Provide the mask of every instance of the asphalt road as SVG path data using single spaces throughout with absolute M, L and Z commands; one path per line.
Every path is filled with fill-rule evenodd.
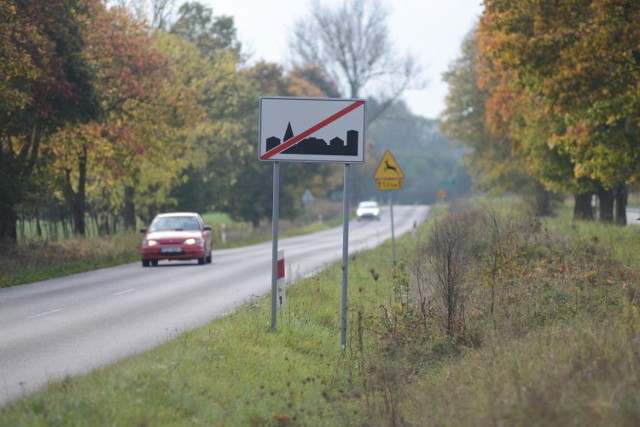
M 180 334 L 226 314 L 254 298 L 271 292 L 271 241 L 248 247 L 214 251 L 212 264 L 202 265 L 191 263 L 161 262 L 158 267 L 143 268 L 139 262 L 0 290 L 0 405 L 44 387 L 49 381 L 82 374 L 130 355 L 145 351 Z M 331 263 L 341 261 L 343 228 L 339 227 L 310 235 L 279 240 L 279 248 L 284 249 L 288 283 L 309 275 Z M 385 206 L 380 221 L 351 221 L 349 228 L 349 253 L 377 246 L 391 236 L 390 215 Z M 395 236 L 411 231 L 414 225 L 423 221 L 429 208 L 425 206 L 394 206 Z

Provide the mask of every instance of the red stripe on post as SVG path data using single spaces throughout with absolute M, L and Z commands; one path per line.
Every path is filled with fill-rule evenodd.
M 277 266 L 277 278 L 280 279 L 285 277 L 285 264 L 284 259 L 278 259 Z

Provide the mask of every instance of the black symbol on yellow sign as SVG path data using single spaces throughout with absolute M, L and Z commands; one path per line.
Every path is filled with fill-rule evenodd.
M 374 180 L 385 180 L 387 179 L 398 180 L 404 179 L 404 174 L 394 157 L 392 156 L 391 152 L 387 150 L 384 154 L 374 174 Z

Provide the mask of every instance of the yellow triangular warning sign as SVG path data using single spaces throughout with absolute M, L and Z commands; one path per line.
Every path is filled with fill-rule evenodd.
M 396 180 L 400 179 L 404 179 L 404 174 L 403 172 L 389 150 L 386 150 L 374 174 L 374 180 L 381 180 L 392 179 Z

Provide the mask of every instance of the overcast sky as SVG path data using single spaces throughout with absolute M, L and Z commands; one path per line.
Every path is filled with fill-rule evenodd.
M 380 0 L 389 10 L 389 26 L 391 41 L 401 54 L 411 52 L 420 60 L 429 83 L 424 89 L 410 92 L 404 98 L 413 113 L 435 119 L 443 109 L 447 88 L 442 81 L 442 74 L 460 54 L 460 46 L 465 36 L 472 28 L 482 11 L 481 0 Z M 225 15 L 232 16 L 244 51 L 253 53 L 252 61 L 262 59 L 284 65 L 289 57 L 287 53 L 287 42 L 295 22 L 309 14 L 309 0 L 200 0 L 212 8 L 214 16 Z M 340 0 L 322 0 L 322 4 L 337 4 Z

